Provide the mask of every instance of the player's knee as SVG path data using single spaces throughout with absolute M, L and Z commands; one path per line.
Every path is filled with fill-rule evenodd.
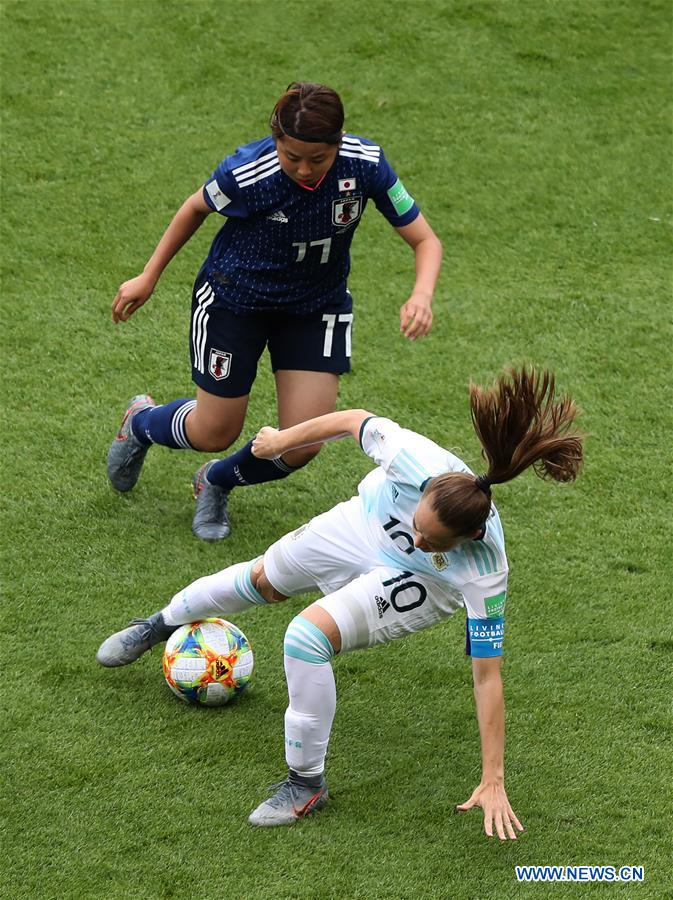
M 187 432 L 190 443 L 195 450 L 206 452 L 219 452 L 227 449 L 240 435 L 242 428 L 237 424 L 233 426 L 229 423 L 216 423 L 200 420 L 196 417 L 192 422 L 191 417 L 187 424 Z
M 260 595 L 269 603 L 274 603 L 286 600 L 287 596 L 277 591 L 269 581 L 264 570 L 263 561 L 260 559 L 253 567 L 251 574 L 251 578 L 253 585 Z
M 238 435 L 233 436 L 221 435 L 220 436 L 214 435 L 201 440 L 198 447 L 194 448 L 204 452 L 220 452 L 228 449 L 235 440 Z
M 321 627 L 306 617 L 307 609 L 301 614 L 295 617 L 289 624 L 285 634 L 284 643 L 284 654 L 289 657 L 293 657 L 318 666 L 330 662 L 336 652 L 332 643 Z

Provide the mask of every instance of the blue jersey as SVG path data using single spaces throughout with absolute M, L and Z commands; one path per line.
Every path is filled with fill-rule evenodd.
M 241 147 L 221 162 L 204 186 L 203 195 L 208 206 L 228 219 L 215 238 L 201 272 L 215 290 L 214 308 L 220 305 L 240 314 L 261 311 L 280 311 L 302 315 L 344 300 L 350 265 L 349 248 L 369 198 L 395 228 L 412 223 L 420 211 L 394 172 L 379 146 L 361 137 L 344 134 L 334 163 L 314 191 L 300 186 L 281 170 L 273 137 L 267 137 Z

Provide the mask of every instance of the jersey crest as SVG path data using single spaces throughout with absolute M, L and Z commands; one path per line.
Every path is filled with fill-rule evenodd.
M 214 349 L 210 351 L 209 366 L 209 374 L 217 381 L 225 379 L 229 376 L 230 372 L 232 357 L 232 353 Z
M 431 562 L 434 568 L 438 571 L 442 571 L 448 567 L 450 563 L 444 553 L 435 552 L 431 556 Z
M 360 216 L 362 208 L 362 197 L 349 197 L 345 199 L 334 200 L 332 206 L 332 221 L 334 225 L 347 227 L 354 224 Z

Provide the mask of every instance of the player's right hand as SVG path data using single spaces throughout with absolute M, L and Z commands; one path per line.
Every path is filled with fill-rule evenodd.
M 282 454 L 282 449 L 278 430 L 269 426 L 264 426 L 257 434 L 253 440 L 251 449 L 254 456 L 263 459 L 272 459 L 277 458 Z
M 126 320 L 150 298 L 156 283 L 144 273 L 123 283 L 119 288 L 112 304 L 112 319 L 115 324 Z

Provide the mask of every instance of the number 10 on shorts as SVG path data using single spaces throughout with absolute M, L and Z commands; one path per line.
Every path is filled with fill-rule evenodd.
M 351 358 L 351 336 L 353 317 L 353 312 L 346 314 L 323 314 L 322 319 L 326 324 L 323 352 L 323 357 L 330 357 L 332 354 L 333 338 L 335 326 L 337 322 L 346 324 L 345 335 L 345 354 L 347 358 Z

